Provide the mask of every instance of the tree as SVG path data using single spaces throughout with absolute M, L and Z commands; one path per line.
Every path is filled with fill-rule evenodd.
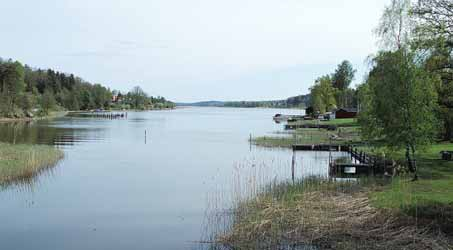
M 442 81 L 442 85 L 438 86 L 439 106 L 438 115 L 443 125 L 442 136 L 444 140 L 449 140 L 453 139 L 453 10 L 453 2 L 450 0 L 419 0 L 413 9 L 413 14 L 416 19 L 415 40 L 413 43 L 414 48 L 421 54 L 425 54 L 427 59 L 425 62 L 425 68 L 429 71 L 438 74 Z
M 333 87 L 337 89 L 335 97 L 336 103 L 342 107 L 353 107 L 354 105 L 355 92 L 351 89 L 349 87 L 354 78 L 356 71 L 352 65 L 349 61 L 346 60 L 339 64 L 335 72 L 332 77 L 332 81 Z
M 449 47 L 453 47 L 453 39 L 452 41 L 453 33 L 453 2 L 450 0 L 419 0 L 418 3 L 414 7 L 412 12 L 417 19 L 417 23 L 416 32 L 418 36 L 420 36 L 421 40 L 439 40 L 439 38 L 442 38 L 448 43 Z
M 44 115 L 48 115 L 50 111 L 51 110 L 55 107 L 56 103 L 53 92 L 51 90 L 47 89 L 42 96 L 41 101 L 41 109 Z
M 334 74 L 333 73 L 332 81 L 333 87 L 334 87 L 340 90 L 346 90 L 350 85 L 354 78 L 356 71 L 353 67 L 352 65 L 349 61 L 345 60 L 340 64 L 338 66 Z
M 2 96 L 2 106 L 1 106 L 3 113 L 7 116 L 23 116 L 19 111 L 18 113 L 19 106 L 23 91 L 25 90 L 24 73 L 24 67 L 18 62 L 14 62 L 10 61 L 0 64 L 0 93 Z
M 332 85 L 332 81 L 331 76 L 327 75 L 321 77 L 316 80 L 314 86 L 310 88 L 312 101 L 312 105 L 315 112 L 324 113 L 336 107 L 335 94 L 335 90 Z
M 401 49 L 404 45 L 408 44 L 413 30 L 414 23 L 412 18 L 410 14 L 411 4 L 411 0 L 392 0 L 390 5 L 385 7 L 385 9 L 378 26 L 375 30 L 375 34 L 379 37 L 379 43 L 383 48 L 391 50 L 396 50 Z
M 134 109 L 144 109 L 145 107 L 146 102 L 147 98 L 148 98 L 146 93 L 145 93 L 141 87 L 137 86 L 136 86 L 126 95 L 128 95 L 129 103 Z
M 418 148 L 431 143 L 437 133 L 435 111 L 437 107 L 435 86 L 440 83 L 438 77 L 434 76 L 415 63 L 415 56 L 404 48 L 393 52 L 381 52 L 374 60 L 374 66 L 370 72 L 367 84 L 361 91 L 364 96 L 370 99 L 364 108 L 360 121 L 365 135 L 374 137 L 382 141 L 391 148 L 396 150 L 405 149 L 407 163 L 410 171 L 414 173 L 414 181 L 417 177 L 415 155 Z

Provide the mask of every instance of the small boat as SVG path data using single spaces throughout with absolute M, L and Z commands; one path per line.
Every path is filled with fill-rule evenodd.
M 273 120 L 277 122 L 281 122 L 290 120 L 294 121 L 297 120 L 305 118 L 303 117 L 305 116 L 297 115 L 289 115 L 277 114 L 273 116 Z

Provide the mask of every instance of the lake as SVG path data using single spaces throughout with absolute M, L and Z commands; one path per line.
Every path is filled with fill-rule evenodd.
M 56 167 L 42 173 L 28 183 L 9 186 L 0 191 L 0 241 L 3 249 L 65 250 L 96 249 L 197 249 L 198 243 L 206 232 L 206 211 L 212 208 L 214 197 L 222 196 L 220 203 L 216 201 L 216 208 L 221 209 L 218 204 L 228 206 L 235 188 L 246 185 L 250 175 L 260 177 L 253 180 L 261 186 L 270 180 L 290 180 L 292 151 L 287 149 L 268 149 L 251 146 L 248 140 L 250 135 L 260 136 L 283 130 L 283 125 L 274 123 L 271 118 L 275 113 L 302 114 L 298 110 L 219 108 L 182 108 L 174 110 L 141 112 L 128 112 L 128 119 L 62 118 L 25 124 L 0 124 L 0 140 L 10 142 L 51 144 L 64 150 L 65 158 Z M 327 176 L 328 152 L 305 152 L 297 154 L 296 177 L 315 175 Z M 341 157 L 342 153 L 336 153 L 334 157 Z

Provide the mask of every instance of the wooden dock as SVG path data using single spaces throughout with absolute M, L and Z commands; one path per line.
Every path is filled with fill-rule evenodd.
M 295 151 L 333 151 L 348 152 L 350 151 L 349 147 L 351 146 L 344 145 L 318 144 L 297 144 L 292 146 L 294 152 Z
M 323 129 L 331 130 L 332 131 L 337 129 L 337 126 L 333 125 L 319 124 L 286 124 L 285 126 L 285 130 L 292 130 L 304 128 L 308 128 Z
M 351 145 L 325 144 L 315 144 L 311 145 L 293 145 L 293 151 L 316 151 L 339 152 L 348 152 L 352 163 L 340 163 L 330 162 L 330 172 L 335 175 L 342 177 L 345 176 L 368 175 L 376 175 L 393 172 L 393 168 L 397 165 L 396 161 L 384 157 L 372 155 L 358 149 Z
M 127 112 L 70 112 L 67 116 L 74 117 L 95 118 L 112 119 L 120 119 L 127 118 Z
M 368 164 L 364 164 L 344 163 L 332 163 L 331 162 L 329 171 L 330 175 L 332 175 L 345 178 L 345 177 L 366 176 L 370 176 L 368 175 L 374 174 L 372 166 Z

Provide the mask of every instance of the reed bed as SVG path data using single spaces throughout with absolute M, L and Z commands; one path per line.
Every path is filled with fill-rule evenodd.
M 12 144 L 0 143 L 0 186 L 5 186 L 17 181 L 21 182 L 32 178 L 42 171 L 55 165 L 59 160 L 63 158 L 64 154 L 62 151 L 52 146 L 44 145 L 13 144 Z
M 392 180 L 370 178 L 341 180 L 322 175 L 310 175 L 310 169 L 295 182 L 276 177 L 274 171 L 280 168 L 287 168 L 286 162 L 281 166 L 264 163 L 260 165 L 253 162 L 247 162 L 236 166 L 230 196 L 224 190 L 222 195 L 209 199 L 212 211 L 207 217 L 212 216 L 206 222 L 212 227 L 205 231 L 211 233 L 206 242 L 214 243 L 208 249 L 386 249 L 452 249 L 452 238 L 431 221 L 426 221 L 390 210 L 381 209 L 374 206 L 370 194 L 380 189 Z M 313 169 L 313 173 L 318 173 L 317 166 L 303 166 Z M 228 202 L 223 201 L 227 196 Z

